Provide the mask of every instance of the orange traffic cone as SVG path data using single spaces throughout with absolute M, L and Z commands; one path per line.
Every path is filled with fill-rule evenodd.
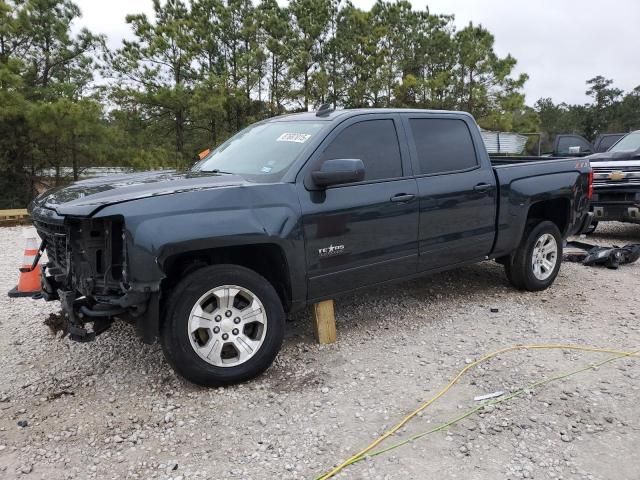
M 9 297 L 21 297 L 32 296 L 41 292 L 41 267 L 39 263 L 32 269 L 33 262 L 38 254 L 38 242 L 34 233 L 29 233 L 26 237 L 26 245 L 18 283 L 17 286 L 7 293 Z

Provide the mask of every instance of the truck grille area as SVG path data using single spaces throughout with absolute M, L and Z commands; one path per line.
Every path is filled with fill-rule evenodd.
M 119 218 L 88 219 L 67 219 L 64 224 L 51 222 L 46 219 L 34 218 L 34 225 L 39 235 L 46 243 L 47 262 L 48 272 L 55 276 L 60 288 L 78 293 L 85 296 L 105 295 L 122 293 L 121 283 L 123 279 L 124 255 L 123 223 Z
M 594 174 L 594 186 L 625 186 L 640 185 L 640 165 L 625 166 L 627 165 L 613 166 L 609 165 L 605 166 L 598 166 L 596 162 L 591 164 Z
M 66 271 L 68 266 L 69 238 L 68 228 L 60 224 L 47 223 L 35 220 L 34 226 L 42 240 L 46 241 L 46 251 L 49 263 L 52 263 L 56 266 Z

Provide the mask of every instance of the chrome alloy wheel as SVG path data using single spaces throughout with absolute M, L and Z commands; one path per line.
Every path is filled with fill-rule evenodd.
M 543 281 L 550 277 L 556 266 L 558 259 L 558 246 L 556 240 L 553 235 L 546 233 L 539 237 L 534 246 L 532 254 L 532 259 L 533 273 L 536 279 Z
M 263 344 L 267 330 L 267 316 L 263 305 L 257 296 L 247 289 L 236 285 L 223 285 L 210 290 L 200 297 L 190 312 L 188 324 L 188 332 L 191 344 L 195 352 L 205 361 L 215 366 L 222 367 L 230 367 L 243 364 L 255 355 Z

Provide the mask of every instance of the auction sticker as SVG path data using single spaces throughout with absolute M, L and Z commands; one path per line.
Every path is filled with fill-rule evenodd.
M 310 134 L 300 133 L 282 133 L 277 139 L 278 142 L 286 142 L 301 143 L 305 143 L 311 136 Z

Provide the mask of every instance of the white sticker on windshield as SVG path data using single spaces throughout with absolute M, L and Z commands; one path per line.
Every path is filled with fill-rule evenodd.
M 310 134 L 300 133 L 284 133 L 279 136 L 276 141 L 281 142 L 286 142 L 303 143 L 307 141 L 311 136 Z

